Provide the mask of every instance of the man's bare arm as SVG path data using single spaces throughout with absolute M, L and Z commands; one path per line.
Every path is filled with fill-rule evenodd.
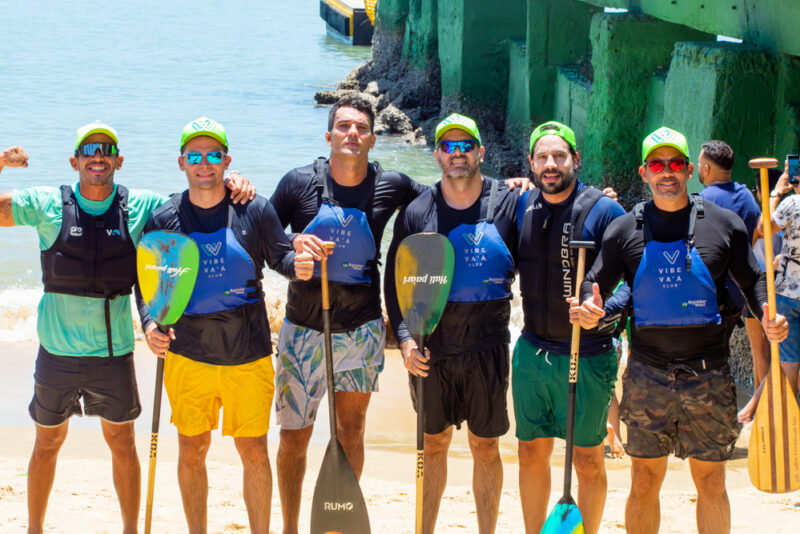
M 10 191 L 0 194 L 0 227 L 7 227 L 14 226 L 14 222 L 12 214 L 12 193 Z
M 0 172 L 2 172 L 3 167 L 7 166 L 12 167 L 28 167 L 28 156 L 22 147 L 14 146 L 0 152 Z

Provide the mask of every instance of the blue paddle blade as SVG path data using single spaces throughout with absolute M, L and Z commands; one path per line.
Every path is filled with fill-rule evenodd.
M 580 512 L 577 506 L 574 502 L 566 502 L 560 501 L 554 508 L 549 515 L 539 534 L 585 534 L 585 530 Z

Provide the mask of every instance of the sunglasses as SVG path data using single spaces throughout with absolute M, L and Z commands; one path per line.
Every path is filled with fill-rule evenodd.
M 646 162 L 647 166 L 651 172 L 656 173 L 656 174 L 662 172 L 668 166 L 671 171 L 676 172 L 683 171 L 688 163 L 686 159 L 678 157 L 676 157 L 666 161 L 658 159 L 653 159 Z
M 459 148 L 462 153 L 469 153 L 478 146 L 476 142 L 472 140 L 462 140 L 458 141 L 444 140 L 438 143 L 437 148 L 444 150 L 445 153 L 450 154 L 455 153 L 456 148 Z
M 78 147 L 75 152 L 76 156 L 93 157 L 99 149 L 102 156 L 110 156 L 118 154 L 118 148 L 116 144 L 112 143 L 86 143 Z
M 185 154 L 186 162 L 191 165 L 197 165 L 201 163 L 203 159 L 204 154 L 200 152 L 189 152 Z M 206 159 L 209 164 L 220 164 L 224 156 L 223 152 L 219 151 L 212 151 L 205 154 Z

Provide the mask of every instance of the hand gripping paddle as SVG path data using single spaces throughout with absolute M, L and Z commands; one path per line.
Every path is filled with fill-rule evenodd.
M 752 425 L 748 453 L 748 469 L 751 481 L 758 490 L 771 493 L 785 493 L 800 489 L 800 411 L 787 379 L 780 366 L 778 343 L 770 342 L 771 358 L 770 370 L 757 407 Z M 764 227 L 769 318 L 774 320 L 776 313 L 772 242 L 771 216 L 769 202 L 768 169 L 778 165 L 778 161 L 771 158 L 758 158 L 749 161 L 749 167 L 760 169 L 762 200 L 762 216 Z
M 419 350 L 424 354 L 424 348 L 427 336 L 433 332 L 441 317 L 448 300 L 454 271 L 454 248 L 446 237 L 437 233 L 419 233 L 406 237 L 398 246 L 395 263 L 395 284 L 399 306 L 405 323 L 417 344 Z M 423 377 L 415 376 L 415 386 L 417 417 L 416 509 L 416 534 L 422 533 L 422 513 L 424 470 L 424 418 Z
M 324 348 L 327 376 L 327 391 L 331 437 L 320 468 L 313 497 L 311 519 L 311 534 L 367 534 L 371 533 L 367 508 L 358 481 L 338 439 L 335 406 L 334 377 L 327 267 L 327 257 L 323 254 L 321 262 L 322 311 L 324 335 Z M 325 246 L 330 249 L 334 249 L 335 243 L 326 241 Z
M 153 319 L 162 332 L 168 332 L 169 326 L 175 323 L 183 313 L 192 294 L 198 272 L 199 254 L 197 245 L 191 238 L 181 233 L 166 231 L 156 231 L 145 234 L 140 241 L 137 250 L 137 272 L 139 289 Z M 153 504 L 154 485 L 164 363 L 164 359 L 159 357 L 157 361 L 148 481 L 145 522 L 145 534 L 150 534 Z
M 564 489 L 562 497 L 548 516 L 540 532 L 542 534 L 584 534 L 585 530 L 581 514 L 571 494 L 572 459 L 574 442 L 574 425 L 576 397 L 576 389 L 578 374 L 578 362 L 581 325 L 573 324 L 572 329 L 567 417 L 565 461 L 564 470 Z M 585 269 L 585 254 L 587 248 L 594 248 L 595 243 L 590 241 L 570 241 L 570 248 L 577 248 L 579 252 L 575 288 L 575 297 L 580 299 L 580 287 L 583 281 Z

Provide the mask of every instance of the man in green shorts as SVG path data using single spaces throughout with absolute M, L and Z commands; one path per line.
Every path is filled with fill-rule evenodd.
M 75 413 L 100 416 L 104 437 L 111 451 L 114 482 L 120 504 L 124 533 L 136 533 L 140 498 L 140 468 L 134 442 L 134 420 L 141 412 L 133 365 L 134 337 L 129 296 L 136 277 L 135 246 L 152 211 L 167 199 L 150 191 L 130 190 L 114 183 L 114 173 L 122 167 L 123 159 L 119 152 L 117 132 L 107 125 L 97 122 L 79 127 L 70 164 L 80 179 L 71 185 L 15 190 L 0 194 L 0 226 L 22 225 L 35 227 L 39 236 L 45 292 L 38 306 L 37 330 L 40 343 L 36 364 L 34 397 L 28 410 L 36 425 L 36 438 L 28 470 L 28 533 L 41 533 L 49 495 L 53 484 L 58 452 L 67 435 L 69 417 Z M 0 153 L 0 166 L 26 166 L 24 151 L 16 147 Z M 250 198 L 249 189 L 241 195 Z
M 514 350 L 512 362 L 512 389 L 519 447 L 519 482 L 526 533 L 538 533 L 545 521 L 550 493 L 550 461 L 555 437 L 565 439 L 571 332 L 567 299 L 575 295 L 577 253 L 569 248 L 570 240 L 593 241 L 597 248 L 587 251 L 587 264 L 591 265 L 607 226 L 625 212 L 617 203 L 597 189 L 584 185 L 577 177 L 581 161 L 576 145 L 574 132 L 568 126 L 555 122 L 547 122 L 537 127 L 531 135 L 529 161 L 537 189 L 522 194 L 517 205 L 518 242 L 517 250 L 524 323 L 524 328 Z M 606 435 L 607 415 L 618 367 L 616 352 L 612 343 L 613 319 L 603 328 L 583 332 L 580 345 L 581 360 L 577 385 L 574 462 L 579 483 L 578 503 L 587 533 L 598 532 L 605 502 L 607 482 L 604 465 L 603 442 Z M 616 298 L 624 305 L 629 295 L 626 285 Z

